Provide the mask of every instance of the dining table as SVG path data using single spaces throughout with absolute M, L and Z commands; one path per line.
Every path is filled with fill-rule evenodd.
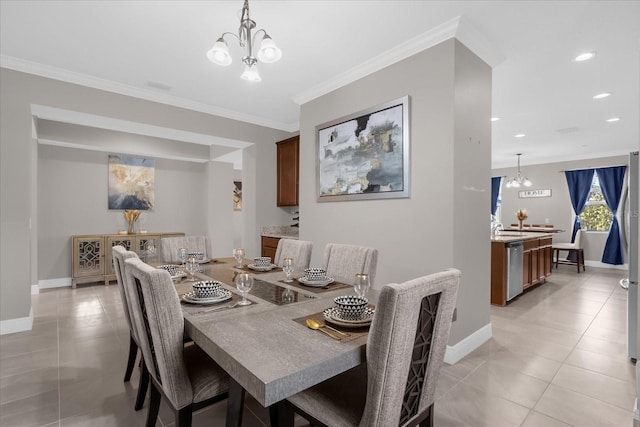
M 240 268 L 234 258 L 219 258 L 202 265 L 199 272 L 195 274 L 197 280 L 218 280 L 222 287 L 232 292 L 234 296 L 228 301 L 214 305 L 191 304 L 184 300 L 184 295 L 192 291 L 193 282 L 185 277 L 176 283 L 176 291 L 181 298 L 186 334 L 230 375 L 226 427 L 241 426 L 245 392 L 249 393 L 263 406 L 270 409 L 271 423 L 275 426 L 277 413 L 272 409 L 276 403 L 365 362 L 365 350 L 369 326 L 338 325 L 326 322 L 322 312 L 334 306 L 334 297 L 354 294 L 352 284 L 332 283 L 324 287 L 309 287 L 296 280 L 284 283 L 285 275 L 280 267 L 265 272 L 249 270 L 250 260 L 245 260 Z M 247 297 L 251 304 L 246 306 L 236 305 L 241 296 L 234 284 L 237 274 L 248 272 L 254 277 L 254 285 Z M 337 332 L 323 328 L 338 340 L 321 331 L 308 328 L 305 322 L 310 317 L 323 325 L 332 326 Z M 371 288 L 367 294 L 370 308 L 374 308 L 380 291 Z M 301 277 L 303 272 L 295 272 L 293 278 Z

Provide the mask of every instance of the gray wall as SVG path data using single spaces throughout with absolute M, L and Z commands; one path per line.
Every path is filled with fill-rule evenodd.
M 41 208 L 38 215 L 38 259 L 38 281 L 71 277 L 71 234 L 98 234 L 115 233 L 120 229 L 128 229 L 121 210 L 107 210 L 107 153 L 44 145 L 38 145 L 38 204 Z M 149 233 L 158 232 L 180 231 L 188 234 L 209 234 L 214 246 L 223 236 L 218 237 L 218 230 L 214 228 L 208 233 L 205 226 L 212 217 L 207 205 L 208 200 L 214 201 L 218 208 L 212 212 L 220 214 L 224 205 L 221 195 L 212 194 L 215 182 L 208 184 L 206 177 L 208 164 L 159 159 L 155 160 L 155 210 L 142 212 L 136 224 L 136 229 L 145 228 Z M 209 167 L 216 170 L 223 170 L 232 166 L 213 162 Z M 226 209 L 230 220 L 231 210 L 228 191 Z
M 497 169 L 492 170 L 492 176 L 503 176 L 502 191 L 501 221 L 506 226 L 512 223 L 517 223 L 515 216 L 516 209 L 525 208 L 528 213 L 528 218 L 525 222 L 531 224 L 544 224 L 546 219 L 550 224 L 567 231 L 554 235 L 554 242 L 570 242 L 574 217 L 565 176 L 561 171 L 623 165 L 628 165 L 628 157 L 621 156 L 535 165 L 527 165 L 523 163 L 525 155 L 521 161 L 521 172 L 533 182 L 531 189 L 551 189 L 552 197 L 538 198 L 518 198 L 519 189 L 505 188 L 506 180 L 517 173 L 517 167 Z M 606 232 L 591 232 L 583 233 L 585 260 L 595 263 L 600 263 L 607 236 Z M 514 154 L 514 165 L 518 161 Z
M 37 231 L 38 216 L 47 206 L 37 206 L 36 188 L 39 164 L 32 129 L 31 105 L 36 104 L 107 117 L 249 142 L 255 144 L 244 151 L 251 151 L 252 159 L 260 159 L 259 166 L 245 172 L 242 177 L 251 183 L 249 194 L 253 194 L 251 214 L 244 217 L 245 237 L 244 244 L 250 254 L 259 252 L 259 230 L 262 225 L 287 224 L 290 218 L 285 212 L 275 207 L 275 142 L 290 137 L 289 133 L 219 117 L 31 75 L 2 68 L 0 74 L 0 191 L 0 320 L 28 318 L 30 310 L 30 288 L 37 283 L 37 253 L 48 256 L 32 246 L 44 244 L 54 247 L 68 246 L 68 237 L 59 236 L 57 242 L 41 242 Z M 92 233 L 111 229 L 118 221 L 106 212 L 106 223 L 96 222 Z M 158 221 L 157 228 L 188 230 L 182 219 L 178 225 Z M 206 232 L 206 219 L 189 212 L 188 217 L 195 216 L 201 222 L 196 229 Z M 106 180 L 106 173 L 96 172 Z M 80 204 L 67 207 L 81 209 Z M 73 235 L 84 231 L 73 229 Z M 206 182 L 206 172 L 200 177 Z M 69 265 L 70 260 L 60 261 Z
M 463 277 L 458 298 L 458 320 L 453 324 L 450 342 L 456 343 L 489 323 L 490 246 L 488 216 L 482 213 L 489 210 L 491 69 L 457 41 L 449 40 L 328 94 L 303 105 L 301 110 L 300 187 L 301 239 L 314 241 L 312 264 L 320 265 L 324 247 L 329 242 L 363 245 L 377 248 L 380 252 L 375 287 L 394 282 L 400 282 L 452 267 L 462 269 Z M 400 97 L 410 95 L 411 181 L 411 197 L 406 199 L 355 201 L 320 203 L 316 201 L 316 155 L 315 126 L 329 121 Z

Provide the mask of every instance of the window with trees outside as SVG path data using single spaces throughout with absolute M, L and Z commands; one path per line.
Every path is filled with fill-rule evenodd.
M 601 190 L 597 173 L 598 172 L 594 172 L 590 194 L 585 208 L 580 215 L 580 220 L 582 225 L 582 229 L 589 231 L 600 231 L 605 232 L 609 231 L 613 216 L 605 201 L 604 196 Z

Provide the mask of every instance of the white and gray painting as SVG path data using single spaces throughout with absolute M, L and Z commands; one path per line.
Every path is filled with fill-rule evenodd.
M 402 104 L 332 126 L 319 130 L 319 183 L 321 196 L 404 191 L 403 174 L 403 129 Z

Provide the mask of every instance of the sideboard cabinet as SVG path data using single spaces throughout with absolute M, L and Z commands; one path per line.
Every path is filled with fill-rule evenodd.
M 141 259 L 149 261 L 156 261 L 161 253 L 161 241 L 162 237 L 184 236 L 184 233 L 176 232 L 169 233 L 129 234 L 76 235 L 72 237 L 72 287 L 75 288 L 77 284 L 101 281 L 108 285 L 110 281 L 116 280 L 113 264 L 111 248 L 116 245 L 120 245 L 131 251 L 136 252 Z

